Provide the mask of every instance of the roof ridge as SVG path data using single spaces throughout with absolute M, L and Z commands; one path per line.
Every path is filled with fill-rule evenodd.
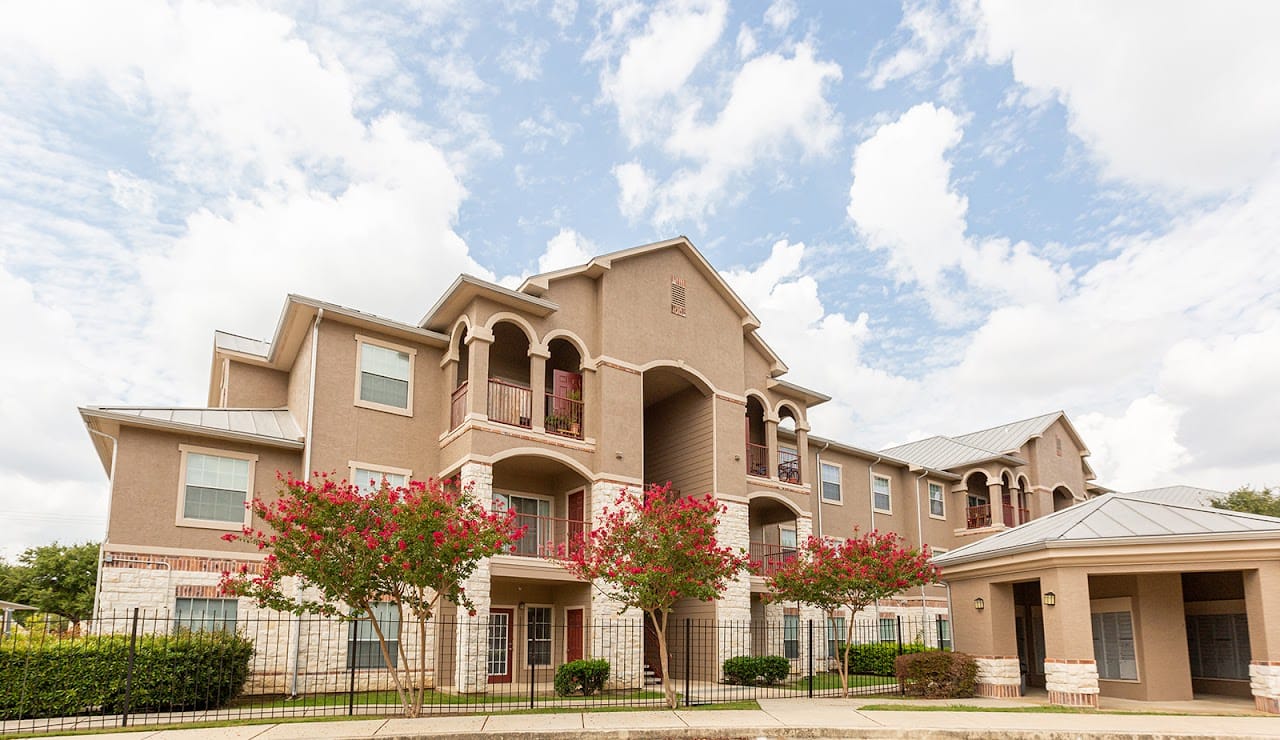
M 1044 417 L 1055 415 L 1065 415 L 1065 411 L 1061 409 L 1049 412 L 1001 424 L 994 425 L 986 428 L 964 433 L 956 436 L 969 436 L 1012 426 Z

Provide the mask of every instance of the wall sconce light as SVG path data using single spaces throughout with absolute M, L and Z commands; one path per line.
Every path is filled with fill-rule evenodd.
M 1054 606 L 1056 603 L 1056 597 L 1055 593 L 1051 591 L 1043 594 L 1043 604 L 1046 606 Z
M 620 451 L 616 451 L 615 453 L 615 457 L 618 461 L 619 460 L 623 459 L 623 453 Z
M 974 599 L 974 606 L 975 610 L 982 611 L 985 607 L 985 601 L 980 597 Z
M 517 608 L 520 611 L 524 611 L 526 608 L 526 603 L 522 601 L 518 603 Z

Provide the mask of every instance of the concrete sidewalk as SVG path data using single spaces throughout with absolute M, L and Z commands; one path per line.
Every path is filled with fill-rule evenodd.
M 1264 716 L 1219 716 L 1072 714 L 1013 712 L 883 711 L 859 709 L 873 702 L 841 699 L 761 699 L 759 710 L 645 711 L 494 715 L 259 724 L 216 728 L 145 730 L 92 736 L 138 740 L 280 740 L 368 738 L 431 738 L 447 736 L 526 740 L 567 737 L 608 739 L 691 738 L 965 738 L 994 736 L 1036 738 L 1213 738 L 1280 737 L 1280 718 Z M 988 700 L 978 706 L 1027 706 L 1017 701 Z

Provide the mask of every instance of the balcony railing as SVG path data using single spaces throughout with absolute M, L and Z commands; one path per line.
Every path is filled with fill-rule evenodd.
M 517 526 L 527 527 L 525 533 L 508 546 L 508 554 L 527 557 L 546 558 L 557 556 L 561 549 L 567 550 L 580 542 L 586 530 L 585 521 L 523 514 L 517 514 L 515 521 Z
M 461 425 L 466 416 L 467 410 L 467 383 L 465 381 L 454 390 L 451 396 L 451 409 L 450 430 L 455 429 Z
M 490 377 L 487 404 L 487 412 L 489 420 L 505 424 L 531 429 L 532 391 L 528 388 Z
M 1010 504 L 1003 504 L 1004 523 L 1008 526 L 1012 527 L 1030 521 L 1029 509 L 1025 508 L 1016 507 Z
M 746 471 L 748 475 L 768 478 L 768 450 L 767 446 L 746 442 Z
M 973 529 L 987 527 L 991 526 L 991 508 L 990 504 L 983 504 L 975 506 L 971 506 L 967 508 L 966 513 L 967 529 Z
M 795 558 L 797 554 L 797 548 L 793 547 L 759 542 L 749 542 L 749 558 L 758 565 L 757 575 L 767 576 L 772 575 L 784 564 Z
M 780 481 L 788 483 L 797 484 L 801 484 L 801 472 L 799 456 L 796 450 L 784 447 L 780 447 L 778 451 L 778 477 Z
M 558 396 L 551 392 L 546 392 L 546 399 L 544 427 L 548 433 L 575 439 L 583 439 L 583 403 L 580 399 Z

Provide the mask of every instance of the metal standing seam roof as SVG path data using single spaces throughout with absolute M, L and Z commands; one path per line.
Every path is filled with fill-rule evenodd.
M 1226 497 L 1227 493 L 1213 490 L 1184 485 L 1174 485 L 1165 487 L 1128 492 L 1124 495 L 1186 506 L 1212 507 L 1212 499 Z
M 985 449 L 1000 452 L 1007 452 L 1017 450 L 1031 437 L 1040 434 L 1063 414 L 1060 410 L 1051 413 L 974 432 L 952 437 L 953 440 Z
M 1125 494 L 1109 493 L 940 555 L 934 561 L 940 565 L 957 564 L 1013 552 L 1045 548 L 1054 543 L 1070 543 L 1085 546 L 1102 540 L 1112 544 L 1118 539 L 1132 539 L 1263 533 L 1271 532 L 1280 537 L 1280 518 L 1170 503 L 1135 497 Z
M 167 425 L 180 425 L 221 432 L 250 435 L 293 442 L 303 439 L 303 432 L 287 409 L 226 409 L 170 407 L 98 407 L 87 408 L 115 416 L 134 417 Z
M 243 354 L 265 357 L 269 356 L 271 346 L 269 342 L 249 338 L 222 331 L 215 330 L 215 345 L 217 349 L 237 352 Z
M 942 436 L 936 436 L 881 450 L 885 455 L 896 457 L 921 466 L 937 469 L 945 469 L 1000 456 L 1004 453 L 982 448 Z

